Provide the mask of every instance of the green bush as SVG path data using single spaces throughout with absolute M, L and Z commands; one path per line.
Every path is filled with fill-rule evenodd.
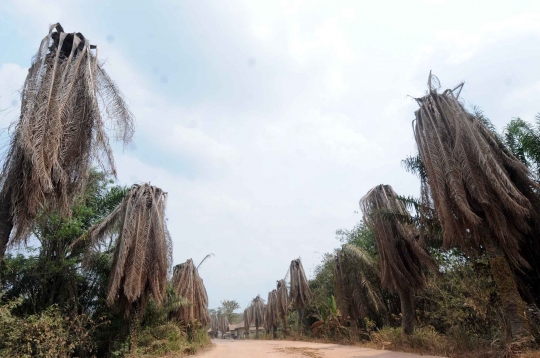
M 71 357 L 77 351 L 91 352 L 93 347 L 89 332 L 80 325 L 89 321 L 86 317 L 77 317 L 73 319 L 62 317 L 61 313 L 57 306 L 53 305 L 38 314 L 30 315 L 23 318 L 14 315 L 13 311 L 22 304 L 23 299 L 19 298 L 0 305 L 0 356 L 21 357 Z

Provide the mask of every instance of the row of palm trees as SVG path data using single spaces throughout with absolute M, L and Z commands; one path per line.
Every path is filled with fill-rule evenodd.
M 253 299 L 248 307 L 244 310 L 243 317 L 244 327 L 245 331 L 249 333 L 249 328 L 254 325 L 256 329 L 256 337 L 259 338 L 259 327 L 263 327 L 269 335 L 272 332 L 273 338 L 277 338 L 277 332 L 279 324 L 281 324 L 284 336 L 289 334 L 288 320 L 291 306 L 295 307 L 298 313 L 298 331 L 302 333 L 302 324 L 305 308 L 311 297 L 311 293 L 306 275 L 300 258 L 291 261 L 287 276 L 290 276 L 290 287 L 288 291 L 286 279 L 277 280 L 277 288 L 268 293 L 268 298 L 266 302 L 258 295 Z
M 527 341 L 531 338 L 526 306 L 535 306 L 537 312 L 540 302 L 540 240 L 537 233 L 540 228 L 540 187 L 536 175 L 509 148 L 480 111 L 468 112 L 458 100 L 463 85 L 438 93 L 439 80 L 430 73 L 427 96 L 415 99 L 421 108 L 415 112 L 414 131 L 419 156 L 409 159 L 409 163 L 421 178 L 421 200 L 415 203 L 419 217 L 413 218 L 407 208 L 408 201 L 396 193 L 390 185 L 376 185 L 359 201 L 364 223 L 373 232 L 379 258 L 379 267 L 367 252 L 352 245 L 345 245 L 336 253 L 334 261 L 334 290 L 342 324 L 349 320 L 352 329 L 357 328 L 358 318 L 387 313 L 381 287 L 397 294 L 401 305 L 402 331 L 405 337 L 413 333 L 415 319 L 414 294 L 424 286 L 427 272 L 438 272 L 438 266 L 428 249 L 426 243 L 441 238 L 444 248 L 457 247 L 470 256 L 484 252 L 487 256 L 509 326 L 508 335 L 513 341 Z M 291 291 L 289 297 L 299 311 L 299 325 L 302 320 L 307 285 L 298 284 L 304 275 L 300 260 L 291 262 Z M 278 289 L 270 292 L 268 297 L 266 329 L 270 332 L 276 325 L 276 303 L 280 299 L 279 289 L 286 285 L 278 283 Z M 505 135 L 532 137 L 533 133 L 521 124 Z M 529 146 L 528 151 L 535 155 L 535 146 Z M 247 309 L 244 317 L 250 317 Z
M 427 94 L 416 100 L 420 107 L 416 112 L 413 128 L 419 156 L 413 162 L 421 181 L 420 221 L 413 221 L 404 201 L 389 185 L 379 185 L 370 190 L 360 201 L 364 222 L 373 231 L 380 259 L 380 271 L 360 252 L 354 252 L 353 247 L 344 247 L 335 260 L 336 293 L 344 311 L 356 317 L 367 313 L 356 310 L 381 309 L 380 295 L 371 283 L 379 277 L 382 285 L 399 295 L 402 315 L 402 330 L 405 335 L 412 335 L 414 320 L 413 294 L 424 285 L 425 273 L 429 270 L 437 271 L 437 266 L 426 247 L 426 240 L 438 238 L 437 230 L 430 230 L 434 215 L 442 233 L 443 248 L 457 247 L 472 256 L 485 251 L 509 324 L 509 335 L 513 340 L 520 341 L 529 339 L 525 304 L 538 305 L 540 285 L 537 279 L 540 265 L 538 258 L 540 218 L 540 186 L 530 171 L 503 143 L 480 112 L 469 113 L 458 100 L 463 84 L 438 93 L 439 80 L 430 73 Z M 354 263 L 361 273 L 360 277 L 351 277 L 346 267 Z
M 51 26 L 32 62 L 22 90 L 20 118 L 15 127 L 1 173 L 0 204 L 0 264 L 3 259 L 7 246 L 26 242 L 38 217 L 54 212 L 69 218 L 73 202 L 83 192 L 92 166 L 97 164 L 116 176 L 113 155 L 105 128 L 112 127 L 114 136 L 126 145 L 132 140 L 134 132 L 134 118 L 115 83 L 109 77 L 98 60 L 97 49 L 80 33 L 66 33 L 58 22 Z M 175 267 L 171 283 L 167 277 L 172 265 L 172 244 L 165 217 L 167 193 L 158 187 L 146 183 L 132 185 L 119 205 L 100 223 L 91 228 L 76 244 L 85 246 L 89 255 L 107 236 L 117 235 L 110 275 L 107 299 L 108 305 L 120 308 L 130 320 L 132 348 L 136 346 L 136 332 L 149 298 L 160 307 L 167 298 L 167 285 L 172 284 L 176 294 L 189 300 L 190 304 L 178 307 L 173 314 L 176 319 L 188 325 L 196 319 L 204 325 L 209 324 L 208 299 L 204 285 L 191 259 Z

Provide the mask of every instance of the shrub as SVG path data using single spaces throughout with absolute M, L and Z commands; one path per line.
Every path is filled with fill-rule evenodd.
M 0 305 L 0 356 L 35 357 L 71 357 L 75 352 L 80 352 L 84 355 L 90 355 L 93 349 L 89 330 L 83 327 L 88 323 L 96 327 L 90 320 L 83 316 L 78 316 L 73 319 L 62 316 L 57 306 L 53 305 L 38 314 L 30 315 L 23 318 L 14 315 L 13 311 L 22 304 L 23 299 L 19 298 Z

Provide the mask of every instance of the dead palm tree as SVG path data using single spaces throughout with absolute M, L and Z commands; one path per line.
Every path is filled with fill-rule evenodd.
M 98 164 L 106 171 L 116 174 L 113 158 L 102 115 L 106 114 L 116 138 L 128 144 L 133 134 L 133 117 L 117 87 L 104 70 L 97 58 L 97 47 L 91 45 L 81 33 L 65 33 L 59 23 L 50 27 L 48 35 L 43 39 L 30 68 L 21 93 L 21 113 L 10 142 L 10 146 L 2 169 L 0 186 L 0 263 L 3 258 L 10 236 L 13 244 L 26 242 L 38 214 L 55 210 L 64 216 L 70 216 L 70 206 L 74 197 L 82 191 L 93 165 Z
M 283 278 L 282 280 L 277 281 L 277 311 L 278 319 L 282 319 L 283 330 L 283 334 L 286 335 L 288 334 L 288 326 L 287 322 L 289 310 L 289 300 L 286 282 Z
M 177 294 L 189 300 L 191 304 L 187 307 L 181 307 L 173 313 L 174 317 L 179 321 L 187 325 L 194 320 L 198 320 L 203 326 L 207 326 L 210 322 L 210 317 L 208 311 L 208 296 L 203 281 L 200 277 L 197 269 L 194 264 L 192 259 L 188 259 L 186 262 L 175 266 L 173 272 L 172 284 L 174 289 Z
M 302 334 L 302 329 L 303 317 L 304 309 L 311 297 L 311 293 L 306 275 L 300 258 L 294 260 L 292 259 L 289 270 L 290 278 L 290 300 L 295 306 L 298 312 L 298 332 Z
M 217 338 L 218 334 L 219 326 L 219 319 L 217 313 L 214 312 L 210 317 L 210 321 L 211 333 L 213 338 Z
M 534 223 L 538 224 L 538 184 L 533 180 L 527 167 L 516 158 L 487 127 L 482 117 L 467 112 L 458 99 L 463 84 L 438 94 L 439 80 L 431 74 L 428 81 L 429 94 L 416 100 L 420 107 L 415 113 L 414 132 L 419 154 L 425 169 L 427 181 L 422 190 L 424 196 L 432 199 L 443 229 L 443 242 L 445 247 L 458 246 L 468 253 L 475 253 L 481 248 L 485 249 L 490 262 L 492 274 L 498 288 L 510 326 L 509 334 L 516 339 L 525 338 L 524 303 L 520 296 L 512 270 L 529 269 L 529 264 L 520 253 L 520 245 L 532 232 Z
M 341 314 L 343 318 L 350 317 L 352 327 L 358 328 L 358 319 L 362 317 L 372 317 L 377 316 L 386 311 L 386 307 L 383 301 L 382 294 L 380 287 L 380 274 L 376 263 L 368 253 L 362 249 L 346 243 L 336 254 L 334 262 L 334 284 L 337 303 Z
M 244 334 L 248 333 L 247 334 L 248 338 L 249 337 L 250 327 L 252 322 L 251 307 L 249 306 L 244 310 L 243 317 L 244 329 L 245 333 Z
M 219 331 L 221 331 L 222 335 L 222 339 L 224 338 L 224 334 L 229 330 L 229 324 L 228 319 L 226 314 L 223 314 L 219 315 Z
M 254 325 L 256 329 L 256 338 L 260 337 L 259 336 L 259 327 L 264 326 L 265 307 L 265 303 L 263 299 L 258 294 L 252 301 L 250 305 L 250 315 L 251 313 L 250 323 Z
M 268 298 L 265 310 L 265 325 L 268 333 L 272 332 L 273 338 L 276 339 L 277 337 L 277 327 L 279 319 L 278 315 L 277 294 L 277 290 L 274 289 L 268 294 Z
M 371 189 L 361 200 L 360 204 L 365 224 L 373 230 L 380 258 L 381 276 L 382 285 L 399 294 L 401 303 L 402 323 L 403 334 L 412 335 L 414 324 L 414 292 L 423 287 L 424 282 L 423 267 L 429 267 L 435 269 L 437 265 L 424 246 L 418 242 L 419 235 L 416 227 L 402 219 L 410 216 L 403 201 L 399 200 L 398 196 L 389 185 L 379 185 Z
M 109 282 L 107 301 L 109 305 L 118 307 L 127 316 L 131 316 L 132 347 L 136 347 L 136 338 L 139 319 L 144 312 L 148 298 L 152 297 L 153 301 L 160 307 L 166 296 L 167 275 L 171 266 L 172 256 L 172 244 L 166 225 L 165 211 L 167 194 L 157 187 L 146 184 L 139 185 L 135 184 L 130 189 L 120 204 L 100 223 L 92 227 L 87 234 L 90 244 L 98 242 L 114 232 L 119 232 L 115 247 L 114 255 Z

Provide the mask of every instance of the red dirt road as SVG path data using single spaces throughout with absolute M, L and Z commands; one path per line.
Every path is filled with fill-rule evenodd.
M 420 355 L 407 353 L 395 352 L 366 348 L 329 344 L 314 343 L 297 341 L 276 341 L 254 340 L 228 340 L 216 339 L 212 341 L 216 346 L 196 356 L 203 358 L 254 358 L 263 357 L 286 358 L 350 358 L 365 357 L 388 358 L 438 358 L 434 356 Z

